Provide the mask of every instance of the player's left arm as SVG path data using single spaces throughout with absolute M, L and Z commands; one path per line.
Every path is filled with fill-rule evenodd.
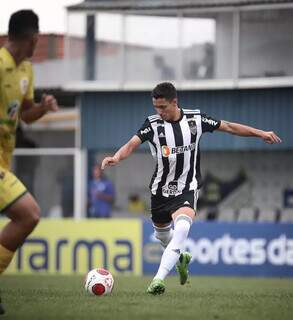
M 44 95 L 43 93 L 42 98 L 40 103 L 36 103 L 32 100 L 28 99 L 24 99 L 20 109 L 20 117 L 25 123 L 29 124 L 39 119 L 49 112 L 55 112 L 59 110 L 59 108 L 56 100 L 54 96 L 45 94 Z
M 246 137 L 256 137 L 260 138 L 269 144 L 280 143 L 283 141 L 272 131 L 264 131 L 256 128 L 241 124 L 221 120 L 220 125 L 217 129 L 217 130 L 229 133 L 235 135 Z

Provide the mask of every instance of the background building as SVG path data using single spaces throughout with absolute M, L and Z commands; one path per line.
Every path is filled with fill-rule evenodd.
M 240 220 L 260 220 L 284 221 L 292 216 L 285 212 L 293 209 L 293 171 L 292 167 L 293 139 L 291 124 L 293 117 L 293 64 L 292 60 L 293 42 L 290 32 L 293 22 L 293 4 L 289 1 L 211 0 L 151 1 L 87 1 L 68 7 L 66 35 L 42 34 L 34 58 L 34 63 L 37 101 L 43 91 L 55 94 L 61 106 L 61 114 L 48 115 L 35 124 L 23 127 L 25 135 L 38 149 L 29 150 L 31 146 L 29 142 L 16 152 L 15 170 L 19 173 L 29 169 L 16 163 L 32 162 L 32 157 L 39 157 L 34 166 L 36 173 L 31 184 L 45 216 L 86 216 L 87 183 L 93 163 L 114 151 L 134 134 L 147 115 L 154 113 L 149 92 L 159 81 L 172 81 L 179 90 L 179 101 L 182 106 L 198 108 L 216 118 L 245 123 L 267 130 L 274 130 L 284 140 L 281 145 L 269 146 L 258 140 L 235 137 L 220 133 L 205 136 L 202 140 L 202 173 L 206 183 L 202 191 L 200 205 L 201 219 Z M 142 146 L 131 158 L 106 172 L 117 188 L 114 216 L 129 216 L 128 207 L 130 197 L 135 194 L 149 208 L 149 192 L 147 186 L 153 170 L 154 164 L 146 146 Z M 5 36 L 0 36 L 0 44 L 5 41 Z
M 292 207 L 293 175 L 291 163 L 293 146 L 291 123 L 293 92 L 293 66 L 291 57 L 293 42 L 290 33 L 293 19 L 293 6 L 287 1 L 182 1 L 87 1 L 68 8 L 68 31 L 66 40 L 65 60 L 72 66 L 70 80 L 63 88 L 80 94 L 81 134 L 81 147 L 89 152 L 90 163 L 97 158 L 101 159 L 105 153 L 111 153 L 134 134 L 147 115 L 153 113 L 150 96 L 150 91 L 156 83 L 166 80 L 174 82 L 179 90 L 179 101 L 182 106 L 199 108 L 216 118 L 245 123 L 267 130 L 273 130 L 281 136 L 283 143 L 277 146 L 268 146 L 256 139 L 246 139 L 218 133 L 202 139 L 202 165 L 203 175 L 207 183 L 203 190 L 201 206 L 203 219 L 216 217 L 227 220 L 276 220 L 283 219 L 282 210 Z M 146 202 L 149 196 L 147 186 L 154 165 L 144 146 L 134 156 L 108 172 L 117 186 L 117 215 L 127 210 L 127 197 L 136 190 Z M 242 218 L 242 208 L 247 211 Z

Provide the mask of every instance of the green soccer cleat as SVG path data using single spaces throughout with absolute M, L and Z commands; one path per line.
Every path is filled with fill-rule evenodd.
M 183 285 L 187 282 L 188 276 L 189 275 L 188 268 L 189 263 L 192 257 L 190 253 L 186 252 L 180 254 L 179 261 L 176 265 L 176 270 L 178 273 L 180 277 L 180 284 Z
M 147 289 L 147 293 L 154 295 L 159 295 L 164 293 L 165 289 L 165 285 L 163 280 L 159 279 L 153 279 L 148 288 Z

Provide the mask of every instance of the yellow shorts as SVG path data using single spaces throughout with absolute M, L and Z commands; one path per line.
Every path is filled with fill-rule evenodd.
M 0 168 L 0 212 L 4 211 L 18 199 L 27 192 L 27 190 L 25 186 L 20 182 L 12 172 L 1 167 Z

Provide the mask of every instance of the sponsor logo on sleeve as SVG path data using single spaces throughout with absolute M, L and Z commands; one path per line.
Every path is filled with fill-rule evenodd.
M 141 135 L 145 135 L 149 133 L 151 130 L 151 128 L 149 127 L 144 128 L 146 129 L 140 130 Z
M 218 122 L 212 119 L 207 119 L 209 118 L 202 117 L 202 122 L 206 123 L 210 125 L 215 126 L 219 123 Z

